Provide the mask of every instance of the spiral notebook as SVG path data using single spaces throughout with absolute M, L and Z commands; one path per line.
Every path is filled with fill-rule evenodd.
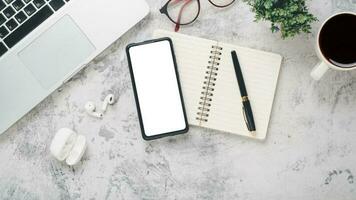
M 268 127 L 282 60 L 281 55 L 252 49 L 205 39 L 162 30 L 156 30 L 154 34 L 155 38 L 164 37 L 168 37 L 172 39 L 174 47 L 186 110 L 189 124 L 202 127 L 209 128 L 262 140 L 266 138 Z M 251 135 L 246 126 L 242 110 L 242 106 L 240 93 L 231 56 L 232 49 L 236 51 L 240 62 L 253 112 L 256 125 L 256 132 L 255 137 Z

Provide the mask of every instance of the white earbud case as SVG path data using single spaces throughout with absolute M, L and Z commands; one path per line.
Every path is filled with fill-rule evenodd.
M 58 160 L 61 161 L 66 160 L 67 165 L 74 165 L 78 163 L 82 157 L 86 149 L 86 139 L 83 135 L 79 135 L 70 129 L 66 128 L 61 128 L 56 134 L 53 139 L 50 147 L 50 151 L 53 156 Z

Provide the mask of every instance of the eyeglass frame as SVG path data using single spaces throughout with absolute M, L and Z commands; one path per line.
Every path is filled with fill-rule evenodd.
M 200 4 L 200 0 L 196 0 L 198 4 L 198 11 L 196 16 L 192 21 L 185 23 L 178 23 L 170 17 L 169 13 L 168 12 L 168 6 L 171 1 L 175 1 L 173 0 L 168 0 L 159 10 L 161 14 L 165 14 L 169 19 L 172 22 L 177 25 L 182 25 L 182 26 L 191 24 L 196 21 L 200 13 L 201 6 Z M 232 0 L 229 4 L 222 6 L 215 4 L 212 0 L 208 0 L 212 5 L 218 8 L 223 8 L 227 7 L 231 5 L 236 1 L 234 0 Z M 192 1 L 194 0 L 190 0 Z

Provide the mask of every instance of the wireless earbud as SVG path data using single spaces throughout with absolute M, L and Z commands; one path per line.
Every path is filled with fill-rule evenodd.
M 110 94 L 106 96 L 104 100 L 101 108 L 102 110 L 102 112 L 98 112 L 96 111 L 96 107 L 94 103 L 90 101 L 85 104 L 85 109 L 89 115 L 99 118 L 101 118 L 103 117 L 103 113 L 107 110 L 108 105 L 113 105 L 115 102 L 114 95 L 112 94 Z
M 114 96 L 113 94 L 110 94 L 106 96 L 103 102 L 102 108 L 103 112 L 105 112 L 107 108 L 108 105 L 110 105 L 114 104 L 115 101 Z
M 94 103 L 90 101 L 85 104 L 85 109 L 89 115 L 94 116 L 92 117 L 102 118 L 103 116 L 103 114 L 98 112 L 96 112 L 96 107 Z

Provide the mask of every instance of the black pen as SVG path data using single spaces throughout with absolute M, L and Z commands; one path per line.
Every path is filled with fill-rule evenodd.
M 247 127 L 249 131 L 254 133 L 256 130 L 254 119 L 251 107 L 246 88 L 241 69 L 236 52 L 237 51 L 232 51 L 231 54 L 234 66 L 235 72 L 239 87 L 242 100 L 244 116 Z

